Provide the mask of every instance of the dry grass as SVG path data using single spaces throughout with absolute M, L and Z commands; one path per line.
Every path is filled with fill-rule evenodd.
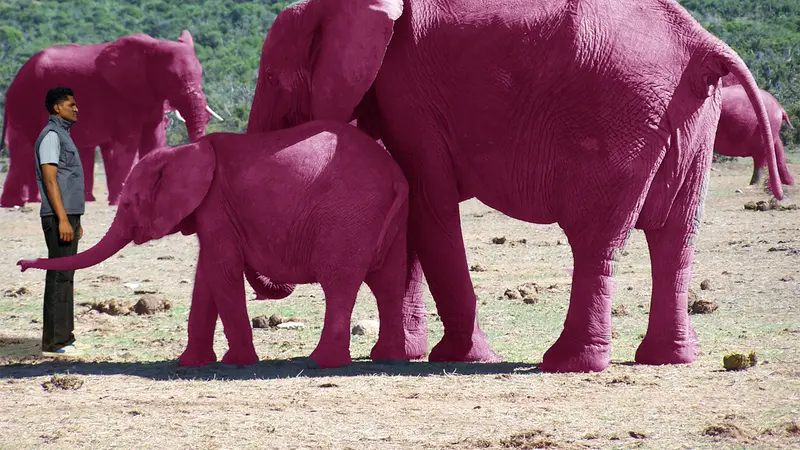
M 278 314 L 305 322 L 302 330 L 255 329 L 255 345 L 263 361 L 242 369 L 218 364 L 199 369 L 179 368 L 175 362 L 186 342 L 186 323 L 197 247 L 195 237 L 173 236 L 141 246 L 130 246 L 109 261 L 76 274 L 76 301 L 96 305 L 114 299 L 132 305 L 148 294 L 170 301 L 172 308 L 149 315 L 107 315 L 84 305 L 76 307 L 76 335 L 87 352 L 79 360 L 59 362 L 38 356 L 44 272 L 33 270 L 20 274 L 15 261 L 46 254 L 35 203 L 31 211 L 0 210 L 0 271 L 0 393 L 0 448 L 334 448 L 338 449 L 619 448 L 797 448 L 800 444 L 797 422 L 800 418 L 800 312 L 797 268 L 800 261 L 800 210 L 746 211 L 745 202 L 769 199 L 761 190 L 748 187 L 750 161 L 715 165 L 698 245 L 693 286 L 700 298 L 718 304 L 716 311 L 691 316 L 703 348 L 698 362 L 690 366 L 645 367 L 631 364 L 636 347 L 646 329 L 650 292 L 649 258 L 642 232 L 634 232 L 618 263 L 612 365 L 602 374 L 541 374 L 535 365 L 561 330 L 570 292 L 570 249 L 558 226 L 538 226 L 516 221 L 471 200 L 461 206 L 471 274 L 479 299 L 480 323 L 507 363 L 490 365 L 438 364 L 378 365 L 366 360 L 374 335 L 353 336 L 354 365 L 339 370 L 309 370 L 304 359 L 316 345 L 322 324 L 323 296 L 318 286 L 301 286 L 288 300 L 248 303 L 251 317 Z M 114 214 L 101 193 L 86 214 L 84 249 L 98 241 Z M 722 357 L 733 351 L 756 351 L 759 364 L 743 371 L 724 371 Z M 363 288 L 352 320 L 377 319 L 373 297 Z M 443 330 L 428 296 L 430 345 L 437 342 Z M 54 387 L 67 373 L 83 383 L 77 390 Z M 219 323 L 215 348 L 220 358 L 227 347 Z M 789 188 L 790 202 L 800 202 L 797 188 Z M 100 175 L 95 186 L 106 184 Z M 700 281 L 710 280 L 702 291 Z

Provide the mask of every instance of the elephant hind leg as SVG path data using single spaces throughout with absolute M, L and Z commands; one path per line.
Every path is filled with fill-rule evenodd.
M 317 346 L 309 357 L 318 368 L 337 368 L 351 363 L 350 346 L 350 326 L 352 313 L 360 285 L 363 277 L 350 276 L 340 272 L 335 278 L 320 280 L 325 296 L 325 312 L 323 329 Z
M 427 311 L 421 295 L 406 295 L 407 279 L 403 274 L 407 274 L 407 236 L 402 229 L 390 246 L 382 266 L 368 273 L 365 281 L 376 298 L 380 322 L 379 337 L 370 354 L 371 359 L 377 361 L 401 361 L 418 360 L 424 358 L 428 351 L 427 326 Z
M 546 372 L 601 372 L 610 364 L 611 340 L 611 306 L 615 285 L 613 277 L 613 258 L 614 248 L 612 239 L 601 240 L 590 238 L 594 233 L 588 230 L 574 231 L 564 228 L 573 251 L 574 265 L 571 292 L 568 311 L 562 332 L 558 339 L 545 353 L 539 368 Z M 588 236 L 592 242 L 586 242 Z
M 698 348 L 697 338 L 688 315 L 688 290 L 692 275 L 692 266 L 694 255 L 694 240 L 698 230 L 707 183 L 706 155 L 700 153 L 696 158 L 663 226 L 657 229 L 645 229 L 650 254 L 653 285 L 647 333 L 637 350 L 635 358 L 637 363 L 654 365 L 691 363 L 696 359 Z
M 86 201 L 94 201 L 96 200 L 93 194 L 94 176 L 94 166 L 96 147 L 94 146 L 79 147 L 81 163 L 84 174 L 84 192 Z
M 106 178 L 108 189 L 108 199 L 109 205 L 116 205 L 119 201 L 124 181 L 134 164 L 136 156 L 136 148 L 115 143 L 101 146 L 101 151 L 106 174 Z

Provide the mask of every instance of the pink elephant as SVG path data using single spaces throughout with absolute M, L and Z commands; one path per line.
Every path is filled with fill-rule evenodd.
M 383 142 L 409 180 L 409 264 L 406 305 L 420 304 L 423 272 L 444 326 L 444 336 L 428 355 L 431 361 L 500 361 L 477 322 L 476 299 L 467 264 L 458 204 L 472 197 L 512 217 L 532 223 L 558 223 L 566 234 L 573 250 L 574 268 L 569 309 L 561 335 L 545 354 L 539 368 L 549 372 L 603 371 L 610 362 L 614 252 L 623 246 L 632 227 L 645 230 L 650 249 L 653 286 L 648 332 L 636 352 L 636 362 L 647 364 L 691 363 L 697 356 L 698 344 L 687 313 L 687 294 L 702 203 L 721 106 L 720 77 L 732 72 L 743 84 L 759 120 L 774 194 L 782 198 L 767 113 L 748 67 L 730 47 L 706 31 L 674 0 L 569 0 L 543 1 L 513 0 L 311 0 L 294 3 L 279 14 L 264 41 L 248 132 L 276 130 L 314 119 L 357 120 L 358 126 Z
M 78 121 L 71 130 L 71 135 L 80 152 L 85 180 L 86 200 L 93 201 L 94 162 L 95 148 L 100 146 L 107 177 L 110 204 L 117 204 L 122 185 L 138 155 L 144 157 L 151 149 L 166 145 L 165 108 L 175 108 L 184 115 L 190 140 L 195 141 L 204 134 L 211 112 L 202 89 L 202 68 L 195 54 L 192 35 L 184 30 L 177 42 L 156 39 L 142 34 L 126 36 L 112 42 L 90 45 L 72 44 L 48 48 L 32 56 L 21 68 L 7 91 L 3 128 L 9 145 L 10 166 L 0 199 L 0 207 L 22 206 L 25 202 L 39 202 L 40 198 L 35 178 L 33 146 L 49 115 L 43 104 L 47 89 L 60 85 L 72 88 L 80 111 Z
M 763 144 L 758 119 L 753 109 L 743 86 L 739 84 L 731 84 L 722 88 L 722 109 L 714 145 L 716 152 L 722 155 L 736 157 L 752 157 L 754 166 L 750 185 L 761 183 L 763 170 L 767 163 L 768 153 L 772 153 L 774 149 L 766 149 Z M 779 175 L 782 183 L 788 185 L 794 185 L 794 179 L 788 169 L 783 146 L 780 135 L 780 130 L 783 120 L 791 127 L 793 127 L 787 113 L 776 99 L 768 91 L 760 90 L 761 98 L 767 109 L 771 131 L 774 143 Z
M 347 124 L 325 121 L 304 124 L 291 129 L 264 134 L 212 133 L 193 144 L 155 150 L 134 166 L 124 186 L 116 216 L 105 237 L 93 247 L 73 257 L 19 261 L 23 271 L 31 267 L 52 270 L 75 270 L 94 265 L 112 256 L 130 242 L 141 244 L 179 231 L 186 235 L 197 233 L 200 247 L 188 326 L 188 344 L 180 359 L 180 365 L 199 366 L 217 361 L 212 346 L 217 315 L 222 321 L 230 349 L 221 362 L 242 365 L 258 362 L 247 312 L 243 273 L 263 274 L 282 283 L 320 283 L 327 299 L 324 325 L 318 346 L 310 357 L 320 367 L 337 367 L 350 363 L 350 319 L 360 284 L 365 281 L 377 299 L 380 321 L 379 338 L 370 355 L 373 360 L 406 360 L 423 358 L 427 352 L 427 333 L 424 308 L 414 311 L 402 309 L 406 267 L 407 180 L 389 154 L 364 133 Z

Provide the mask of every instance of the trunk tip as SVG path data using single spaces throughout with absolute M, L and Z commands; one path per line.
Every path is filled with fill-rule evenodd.
M 20 260 L 16 263 L 21 267 L 21 272 L 25 272 L 27 269 L 31 268 L 35 268 L 35 263 L 36 265 L 37 260 Z

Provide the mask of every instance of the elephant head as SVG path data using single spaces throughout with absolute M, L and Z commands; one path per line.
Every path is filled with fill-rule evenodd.
M 202 67 L 195 54 L 192 35 L 185 29 L 176 42 L 156 39 L 141 33 L 123 37 L 111 43 L 101 52 L 96 61 L 97 67 L 104 81 L 116 90 L 122 98 L 133 104 L 148 109 L 165 103 L 176 109 L 185 119 L 189 139 L 194 142 L 204 135 L 207 123 L 212 113 L 202 89 Z
M 180 231 L 184 234 L 195 233 L 192 215 L 205 197 L 211 185 L 216 165 L 216 157 L 211 143 L 204 138 L 197 142 L 172 148 L 167 147 L 156 149 L 140 160 L 133 168 L 124 186 L 116 215 L 108 231 L 102 239 L 91 248 L 74 256 L 50 259 L 22 260 L 17 263 L 25 271 L 28 267 L 49 270 L 77 270 L 97 264 L 111 257 L 132 241 L 138 245 Z
M 258 78 L 247 130 L 251 132 L 270 131 L 289 127 L 312 120 L 329 119 L 347 123 L 354 118 L 355 110 L 375 80 L 393 32 L 394 23 L 403 12 L 403 0 L 366 0 L 334 1 L 310 0 L 293 4 L 281 12 L 270 29 L 263 44 Z

